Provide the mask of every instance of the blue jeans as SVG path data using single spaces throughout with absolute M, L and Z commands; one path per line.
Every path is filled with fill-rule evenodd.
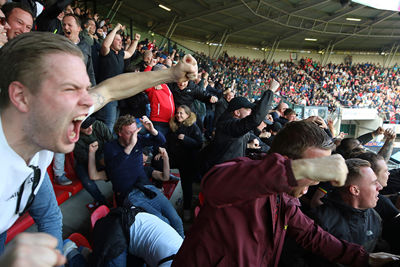
M 44 180 L 29 210 L 29 214 L 31 215 L 38 227 L 38 232 L 42 232 L 47 233 L 57 238 L 58 242 L 57 248 L 62 252 L 63 243 L 62 234 L 62 214 L 57 202 L 55 194 L 47 172 L 46 172 Z
M 42 183 L 38 192 L 29 210 L 29 214 L 31 215 L 38 227 L 38 232 L 43 232 L 51 235 L 58 239 L 57 249 L 62 253 L 63 249 L 62 228 L 62 214 L 58 206 L 58 205 L 53 188 L 51 184 L 49 176 L 46 171 L 43 183 Z M 0 256 L 4 251 L 5 243 L 7 235 L 7 232 L 3 232 L 5 233 L 0 234 Z
M 107 205 L 107 203 L 106 199 L 97 186 L 95 182 L 96 181 L 91 180 L 89 177 L 87 166 L 85 166 L 79 163 L 76 163 L 75 170 L 78 177 L 82 183 L 83 186 L 87 191 L 94 199 L 94 200 L 98 202 L 102 205 Z
M 0 235 L 0 255 L 2 255 L 4 251 L 5 247 L 5 243 L 7 236 L 7 231 L 6 231 L 1 234 Z
M 109 129 L 111 133 L 114 133 L 113 128 L 117 118 L 118 118 L 118 101 L 111 101 L 103 107 L 104 112 L 103 117 L 104 115 L 104 122 Z
M 129 193 L 128 198 L 132 205 L 140 207 L 144 209 L 148 212 L 158 217 L 165 222 L 171 225 L 183 239 L 184 237 L 183 223 L 181 219 L 172 205 L 159 189 L 152 185 L 145 185 L 146 188 L 156 193 L 156 197 L 152 199 L 145 196 L 143 192 L 135 188 Z
M 54 158 L 53 167 L 54 175 L 59 177 L 65 174 L 64 168 L 65 164 L 65 154 L 61 153 L 54 153 Z

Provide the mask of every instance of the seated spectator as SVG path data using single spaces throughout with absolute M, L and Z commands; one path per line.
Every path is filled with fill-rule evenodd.
M 162 145 L 165 141 L 165 137 L 155 129 L 151 121 L 145 115 L 141 120 L 143 126 L 151 135 L 142 135 L 138 134 L 141 128 L 137 128 L 136 122 L 134 117 L 129 115 L 119 117 L 114 127 L 114 131 L 118 135 L 118 139 L 110 142 L 105 145 L 104 151 L 105 155 L 106 173 L 108 178 L 112 184 L 118 206 L 135 205 L 141 206 L 147 211 L 157 216 L 168 223 L 177 230 L 180 235 L 184 236 L 182 222 L 172 205 L 164 195 L 154 186 L 149 181 L 143 167 L 143 147 L 154 145 Z
M 154 186 L 149 180 L 149 178 L 153 177 L 160 180 L 169 180 L 169 175 L 170 171 L 169 166 L 169 159 L 165 149 L 160 148 L 162 157 L 163 158 L 164 168 L 163 172 L 157 171 L 152 168 L 146 168 L 143 166 L 146 177 L 140 177 L 140 181 L 132 189 L 128 196 L 128 201 L 124 201 L 123 205 L 128 206 L 133 205 L 138 206 L 144 209 L 148 212 L 155 215 L 170 225 L 184 238 L 183 225 L 181 219 L 172 205 L 159 189 Z M 96 141 L 89 146 L 89 161 L 88 165 L 90 178 L 93 180 L 108 180 L 106 173 L 104 171 L 98 172 L 95 166 L 95 153 L 99 147 Z M 144 153 L 142 158 L 145 159 Z
M 171 165 L 179 170 L 181 178 L 184 202 L 183 200 L 184 212 L 184 220 L 188 221 L 191 217 L 192 187 L 193 180 L 198 177 L 198 153 L 202 145 L 202 134 L 196 123 L 196 115 L 192 112 L 188 106 L 182 105 L 177 108 L 176 111 L 175 117 L 170 119 L 170 131 L 167 136 L 167 150 L 170 156 Z
M 93 142 L 97 141 L 99 148 L 96 153 L 96 168 L 99 170 L 104 170 L 105 166 L 104 159 L 104 144 L 109 141 L 112 140 L 112 136 L 105 124 L 91 116 L 86 119 L 82 124 L 80 130 L 80 136 L 78 141 L 75 146 L 74 153 L 74 157 L 76 162 L 75 169 L 77 175 L 83 186 L 94 199 L 97 203 L 97 205 L 107 205 L 106 199 L 97 186 L 95 182 L 91 180 L 89 175 L 88 168 L 88 163 L 89 147 Z

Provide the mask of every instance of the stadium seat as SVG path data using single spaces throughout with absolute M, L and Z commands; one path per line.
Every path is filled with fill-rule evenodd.
M 86 247 L 92 249 L 90 244 L 86 238 L 82 235 L 79 233 L 73 233 L 67 238 L 69 239 L 75 243 L 79 248 L 81 246 Z
M 54 180 L 53 161 L 50 165 L 47 170 L 51 180 L 53 184 L 54 189 L 60 190 L 67 191 L 71 193 L 71 195 L 74 195 L 83 189 L 82 183 L 80 181 L 77 177 L 77 176 L 74 169 L 74 159 L 73 152 L 72 152 L 65 155 L 65 169 L 66 175 L 72 182 L 72 184 L 63 186 L 55 183 Z
M 104 205 L 100 206 L 92 213 L 91 218 L 91 224 L 93 230 L 95 224 L 97 220 L 107 215 L 109 212 L 110 211 L 108 207 Z
M 10 241 L 18 234 L 24 231 L 35 223 L 32 217 L 27 212 L 19 218 L 18 219 L 12 226 L 8 229 L 7 234 L 6 244 Z

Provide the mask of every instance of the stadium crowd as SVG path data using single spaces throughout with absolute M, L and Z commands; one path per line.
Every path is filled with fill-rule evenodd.
M 331 266 L 336 263 L 351 266 L 397 266 L 399 261 L 400 215 L 399 206 L 400 177 L 396 170 L 389 172 L 387 165 L 396 135 L 392 130 L 379 129 L 357 138 L 347 138 L 335 133 L 332 124 L 317 116 L 299 120 L 295 111 L 282 101 L 274 105 L 277 95 L 292 104 L 336 106 L 330 99 L 330 95 L 343 105 L 355 107 L 379 107 L 382 112 L 393 112 L 397 107 L 397 66 L 390 70 L 366 64 L 353 66 L 329 64 L 323 67 L 308 60 L 298 66 L 291 62 L 268 63 L 264 61 L 224 56 L 216 61 L 200 55 L 196 59 L 171 47 L 158 47 L 156 41 L 142 40 L 140 34 L 127 35 L 125 26 L 110 21 L 70 0 L 56 1 L 39 14 L 34 1 L 7 2 L 0 0 L 0 129 L 1 176 L 0 189 L 0 266 L 128 266 L 198 266 L 271 266 Z M 74 152 L 75 171 L 83 186 L 94 199 L 93 208 L 109 206 L 112 210 L 94 225 L 91 250 L 62 237 L 62 216 L 46 169 L 53 160 L 54 183 L 65 186 L 72 183 L 64 171 L 65 155 Z M 40 233 L 19 235 L 5 248 L 7 231 L 26 211 L 34 218 Z M 181 217 L 159 188 L 162 183 L 173 179 L 180 179 L 183 191 L 183 211 Z M 197 215 L 193 214 L 193 183 L 201 181 L 204 200 Z M 378 153 L 366 151 L 362 145 L 378 135 L 383 135 L 386 143 Z M 96 180 L 109 180 L 112 186 L 116 203 L 110 203 L 96 185 Z M 184 233 L 183 222 L 193 222 L 191 229 Z M 171 167 L 179 170 L 180 178 L 171 176 Z

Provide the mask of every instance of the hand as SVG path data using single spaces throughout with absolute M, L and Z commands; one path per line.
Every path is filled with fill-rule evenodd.
M 102 28 L 98 28 L 96 32 L 101 35 L 103 35 L 103 29 Z
M 400 260 L 400 256 L 388 253 L 382 252 L 379 252 L 375 253 L 370 253 L 368 262 L 370 266 L 382 266 L 390 262 Z
M 159 147 L 159 154 L 157 154 L 154 158 L 155 160 L 159 160 L 161 158 L 166 159 L 168 158 L 168 154 L 165 148 Z
M 211 96 L 210 101 L 210 103 L 216 103 L 218 100 L 219 99 L 215 96 Z
M 185 136 L 184 134 L 179 134 L 177 138 L 181 140 L 183 140 Z
M 158 134 L 158 132 L 154 127 L 153 123 L 151 121 L 147 116 L 143 116 L 140 120 L 142 123 L 145 129 L 150 132 L 154 136 Z
M 118 31 L 122 29 L 122 26 L 119 22 L 115 27 L 117 30 Z
M 44 266 L 46 267 L 62 265 L 66 263 L 65 257 L 56 249 L 57 243 L 57 239 L 45 233 L 21 233 L 14 238 L 6 248 L 0 259 L 0 266 L 19 267 L 23 267 L 27 266 L 34 267 Z
M 149 62 L 148 66 L 154 67 L 157 63 L 157 59 L 154 59 L 154 58 Z
M 97 151 L 98 149 L 98 142 L 96 141 L 92 143 L 89 145 L 89 153 L 93 153 Z
M 270 138 L 271 137 L 271 133 L 266 131 L 264 131 L 258 136 L 261 138 Z
M 389 129 L 386 129 L 384 133 L 384 137 L 385 137 L 387 141 L 391 141 L 395 140 L 396 136 L 396 134 L 393 130 L 388 128 Z
M 139 41 L 141 37 L 142 36 L 138 33 L 135 33 L 133 40 L 135 41 Z
M 343 186 L 346 180 L 347 175 L 348 171 L 345 161 L 341 155 L 336 154 L 334 155 L 325 157 L 308 159 L 300 159 L 292 161 L 292 170 L 295 177 L 299 185 L 303 182 L 303 178 L 308 184 L 307 180 L 311 180 L 319 182 L 324 182 L 329 181 L 335 186 Z
M 381 134 L 384 134 L 384 129 L 382 127 L 378 127 L 373 133 L 373 135 L 374 137 Z
M 173 72 L 174 81 L 177 82 L 183 82 L 189 80 L 194 80 L 197 78 L 198 70 L 197 61 L 189 54 L 183 57 L 176 66 L 172 67 L 171 69 Z
M 266 127 L 267 127 L 267 125 L 263 120 L 257 127 L 257 129 L 261 131 Z
M 326 129 L 328 128 L 325 122 L 321 117 L 317 116 L 311 116 L 304 120 L 310 122 L 314 122 L 316 124 L 321 128 Z
M 126 148 L 127 148 L 125 152 L 130 152 L 128 153 L 126 154 L 130 154 L 131 151 L 136 144 L 138 139 L 138 134 L 142 128 L 142 127 L 138 128 L 137 128 L 132 135 Z
M 273 91 L 271 92 L 276 92 L 279 87 L 280 87 L 280 83 L 274 79 L 272 79 L 269 85 L 269 90 Z
M 126 27 L 124 24 L 122 27 L 121 25 L 121 30 L 124 31 L 125 31 Z

